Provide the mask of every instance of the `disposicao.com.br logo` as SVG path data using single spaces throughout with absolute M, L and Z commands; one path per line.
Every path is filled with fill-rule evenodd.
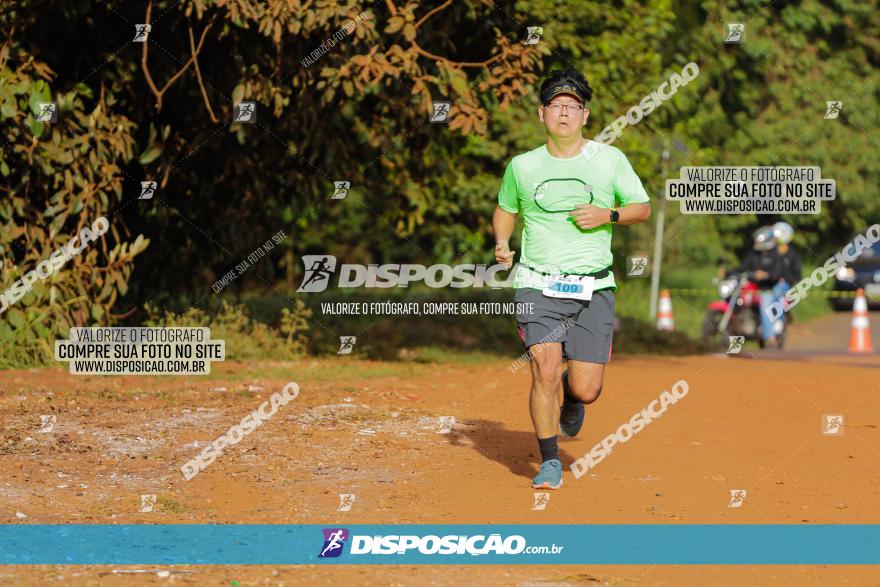
M 349 536 L 348 530 L 343 528 L 331 528 L 322 530 L 324 537 L 322 549 L 319 554 L 319 558 L 334 558 L 338 557 L 342 554 L 344 545 Z
M 407 287 L 409 283 L 423 281 L 428 287 L 435 288 L 449 287 L 456 288 L 488 286 L 494 288 L 511 287 L 515 278 L 516 270 L 511 271 L 503 280 L 496 280 L 496 274 L 509 270 L 506 265 L 498 264 L 489 266 L 478 264 L 463 264 L 454 266 L 443 264 L 436 264 L 427 267 L 419 264 L 385 264 L 381 265 L 343 264 L 339 266 L 337 288 L 380 288 Z M 325 291 L 330 284 L 333 276 L 337 273 L 337 258 L 331 255 L 304 255 L 302 259 L 305 270 L 303 280 L 296 292 L 303 293 L 315 293 Z
M 504 537 L 500 534 L 480 535 L 438 535 L 430 534 L 425 536 L 415 535 L 351 535 L 349 555 L 401 555 L 410 554 L 433 555 L 469 555 L 473 556 L 488 555 L 549 554 L 560 554 L 564 547 L 555 544 L 543 546 L 528 546 L 524 537 L 520 535 L 512 535 Z M 323 545 L 319 558 L 338 557 L 343 551 L 344 545 L 349 536 L 348 530 L 341 528 L 323 529 L 324 538 Z

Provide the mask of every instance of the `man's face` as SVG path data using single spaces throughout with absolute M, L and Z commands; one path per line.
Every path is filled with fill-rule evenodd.
M 564 138 L 581 135 L 581 130 L 588 118 L 590 112 L 575 97 L 567 94 L 562 94 L 554 98 L 549 104 L 540 106 L 538 112 L 539 118 L 544 124 L 548 134 L 555 137 Z

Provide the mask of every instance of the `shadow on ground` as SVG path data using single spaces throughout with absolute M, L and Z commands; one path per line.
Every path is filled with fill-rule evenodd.
M 500 422 L 489 420 L 467 420 L 456 424 L 454 432 L 447 437 L 448 442 L 455 446 L 463 446 L 462 438 L 466 438 L 471 441 L 475 450 L 484 457 L 503 465 L 514 475 L 530 480 L 537 474 L 540 458 L 535 433 L 531 430 L 512 430 L 507 428 Z M 575 459 L 565 449 L 565 439 L 560 438 L 559 453 L 563 467 L 567 468 Z

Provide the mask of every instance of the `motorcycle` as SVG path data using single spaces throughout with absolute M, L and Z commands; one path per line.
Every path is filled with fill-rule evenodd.
M 749 279 L 748 273 L 728 273 L 724 279 L 716 280 L 721 299 L 710 302 L 702 327 L 702 338 L 705 343 L 718 348 L 728 348 L 730 336 L 743 336 L 747 340 L 757 340 L 761 349 L 766 343 L 763 336 L 760 314 L 760 291 L 758 285 Z M 775 333 L 777 346 L 780 350 L 784 345 L 787 328 L 783 328 Z M 790 314 L 786 312 L 784 318 L 786 327 L 791 321 Z M 778 329 L 781 324 L 778 320 L 775 324 Z

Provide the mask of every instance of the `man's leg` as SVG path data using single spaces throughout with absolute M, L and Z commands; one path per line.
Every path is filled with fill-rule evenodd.
M 785 280 L 781 280 L 774 285 L 771 291 L 774 297 L 775 301 L 783 303 L 783 309 L 787 309 L 784 304 L 784 295 L 791 287 Z M 784 314 L 775 321 L 774 325 L 775 329 L 778 329 L 780 333 L 784 331 L 785 323 L 785 317 Z
M 773 322 L 768 314 L 767 310 L 769 306 L 774 300 L 774 296 L 772 292 L 766 291 L 761 291 L 759 298 L 760 302 L 759 307 L 760 320 L 762 328 L 762 337 L 765 342 L 768 341 L 772 342 L 775 341 L 775 334 L 773 326 Z
M 531 364 L 532 376 L 532 384 L 530 396 L 530 413 L 536 433 L 539 439 L 553 437 L 557 434 L 559 418 L 559 390 L 563 364 L 561 343 L 542 343 L 530 346 L 533 357 Z
M 581 361 L 569 360 L 568 364 L 567 379 L 568 384 L 567 389 L 568 393 L 575 399 L 587 404 L 593 403 L 601 394 L 605 368 L 605 364 L 592 363 Z
M 777 301 L 781 300 L 784 295 L 791 287 L 785 280 L 781 280 L 775 284 L 771 290 L 773 294 Z
M 530 346 L 533 357 L 531 364 L 532 384 L 530 395 L 530 412 L 542 457 L 541 469 L 533 481 L 533 488 L 558 488 L 562 483 L 561 476 L 562 470 L 558 455 L 557 435 L 560 414 L 559 395 L 563 362 L 561 343 L 541 343 Z
M 565 437 L 575 437 L 581 429 L 584 421 L 585 413 L 584 404 L 589 404 L 595 401 L 600 395 L 604 373 L 604 364 L 591 363 L 582 361 L 568 360 L 568 369 L 563 375 L 562 379 L 564 396 L 560 418 L 560 432 Z
M 564 396 L 560 420 L 560 430 L 564 436 L 575 437 L 581 429 L 585 418 L 585 405 L 595 401 L 601 392 L 603 383 L 605 365 L 610 359 L 614 322 L 614 306 L 615 302 L 613 292 L 605 290 L 594 293 L 593 298 L 585 308 L 579 313 L 577 323 L 569 329 L 563 351 L 568 360 L 568 370 L 563 377 Z

